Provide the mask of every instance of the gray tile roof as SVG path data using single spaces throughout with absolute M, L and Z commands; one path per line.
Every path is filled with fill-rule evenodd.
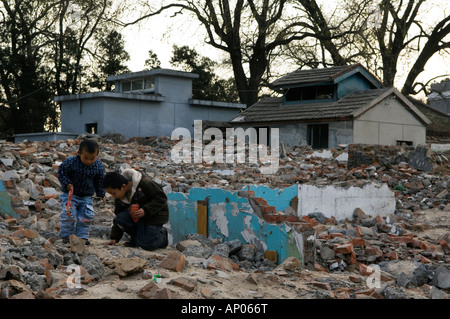
M 320 69 L 316 69 L 304 70 L 299 69 L 284 76 L 278 79 L 270 84 L 274 87 L 278 87 L 295 84 L 315 83 L 322 82 L 327 82 L 331 81 L 338 76 L 353 69 L 359 67 L 363 67 L 359 64 L 355 64 L 353 65 L 339 66 Z
M 355 112 L 362 108 L 367 107 L 375 100 L 392 89 L 389 88 L 359 91 L 354 92 L 337 101 L 324 103 L 317 102 L 313 103 L 309 103 L 282 105 L 283 97 L 273 97 L 265 98 L 248 108 L 243 112 L 236 116 L 231 122 L 244 122 L 259 123 L 278 122 L 295 121 L 318 120 L 324 119 L 326 120 L 348 118 L 353 118 Z

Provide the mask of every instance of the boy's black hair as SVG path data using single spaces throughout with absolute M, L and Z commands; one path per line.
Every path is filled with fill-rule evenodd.
M 90 154 L 99 153 L 99 147 L 98 143 L 94 140 L 90 139 L 84 139 L 80 144 L 79 149 L 79 153 L 81 153 L 85 150 L 86 152 Z
M 103 183 L 103 187 L 106 188 L 120 189 L 123 185 L 128 183 L 128 181 L 125 177 L 120 174 L 116 172 L 108 172 L 110 173 L 106 173 L 104 179 Z

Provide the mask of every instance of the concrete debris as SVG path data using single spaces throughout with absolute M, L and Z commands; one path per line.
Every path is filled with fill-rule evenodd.
M 427 299 L 448 299 L 450 291 L 450 186 L 448 153 L 436 154 L 424 145 L 415 150 L 405 147 L 358 145 L 344 146 L 318 153 L 307 146 L 284 148 L 277 174 L 263 175 L 257 165 L 242 164 L 174 163 L 170 157 L 170 150 L 176 142 L 166 138 L 137 138 L 126 141 L 120 136 L 98 137 L 101 147 L 99 158 L 108 171 L 129 168 L 138 169 L 162 185 L 166 192 L 187 193 L 193 187 L 215 187 L 239 191 L 250 184 L 282 188 L 298 184 L 351 186 L 362 187 L 369 183 L 385 184 L 395 192 L 396 212 L 383 217 L 368 214 L 356 206 L 351 220 L 337 220 L 317 211 L 298 217 L 294 204 L 282 213 L 278 212 L 263 199 L 247 194 L 250 205 L 268 223 L 285 223 L 304 235 L 304 258 L 290 257 L 277 264 L 278 254 L 235 239 L 223 242 L 194 233 L 172 246 L 152 252 L 124 246 L 122 242 L 115 246 L 105 246 L 113 217 L 111 200 L 104 206 L 99 199 L 94 198 L 96 216 L 91 230 L 90 245 L 73 235 L 67 245 L 59 238 L 60 186 L 56 176 L 58 166 L 64 159 L 76 154 L 81 139 L 61 141 L 12 143 L 0 141 L 0 202 L 9 201 L 5 206 L 0 205 L 0 299 L 164 298 L 233 298 L 396 299 L 410 298 Z

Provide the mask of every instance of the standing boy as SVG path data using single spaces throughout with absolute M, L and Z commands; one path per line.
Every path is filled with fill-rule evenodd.
M 85 244 L 89 245 L 89 230 L 94 217 L 94 213 L 92 197 L 94 193 L 105 201 L 105 191 L 102 184 L 105 170 L 103 165 L 97 158 L 99 151 L 99 147 L 98 143 L 90 139 L 81 141 L 77 155 L 68 158 L 58 167 L 58 176 L 63 192 L 60 197 L 62 202 L 62 211 L 60 217 L 60 233 L 64 243 L 68 243 L 70 235 L 74 234 L 79 237 L 85 240 Z M 70 198 L 70 205 L 66 206 Z M 69 193 L 73 190 L 73 195 Z
M 131 240 L 124 244 L 128 247 L 140 247 L 145 250 L 154 250 L 160 248 L 165 248 L 168 244 L 168 235 L 166 229 L 162 226 L 169 221 L 169 211 L 166 195 L 161 187 L 156 183 L 147 177 L 143 177 L 141 173 L 133 169 L 126 169 L 120 174 L 116 172 L 111 172 L 106 174 L 104 180 L 104 187 L 106 191 L 115 198 L 115 208 L 114 213 L 116 214 L 111 231 L 110 240 L 106 245 L 114 245 L 119 242 L 125 232 L 131 236 Z M 132 205 L 138 205 L 137 211 L 130 210 Z

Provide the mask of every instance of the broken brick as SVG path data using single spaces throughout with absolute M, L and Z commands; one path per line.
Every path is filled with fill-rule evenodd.
M 285 217 L 284 215 L 278 214 L 264 214 L 263 216 L 265 221 L 269 223 L 280 223 L 284 221 Z
M 311 226 L 312 227 L 314 227 L 318 225 L 318 221 L 314 218 L 310 218 L 309 216 L 303 216 L 300 218 L 304 221 L 308 222 Z
M 349 244 L 339 245 L 334 248 L 334 251 L 338 254 L 351 254 L 353 251 L 353 246 L 350 242 Z
M 186 261 L 184 254 L 183 254 L 179 252 L 169 252 L 167 256 L 161 261 L 160 266 L 160 267 L 177 272 L 183 271 L 182 270 Z
M 353 246 L 359 246 L 364 247 L 366 246 L 366 242 L 365 239 L 361 238 L 352 238 L 352 242 Z
M 169 283 L 181 288 L 189 292 L 193 291 L 195 288 L 195 284 L 194 284 L 188 280 L 183 278 L 176 278 L 172 280 Z
M 382 256 L 384 257 L 391 260 L 398 260 L 398 253 L 394 251 L 390 251 L 386 253 Z
M 261 207 L 261 212 L 264 214 L 274 213 L 276 212 L 276 208 L 274 206 L 270 206 L 266 205 Z
M 331 239 L 334 239 L 336 237 L 344 238 L 344 235 L 341 233 L 330 233 L 329 235 Z
M 404 243 L 408 244 L 412 244 L 414 239 L 414 235 L 413 234 L 409 234 L 400 236 L 400 235 L 389 234 L 389 237 L 388 237 L 391 242 Z
M 430 264 L 432 263 L 431 260 L 421 255 L 420 256 L 420 260 L 418 261 L 424 264 Z
M 40 237 L 40 234 L 37 232 L 32 230 L 26 229 L 21 229 L 23 230 L 19 230 L 13 233 L 13 236 L 18 238 L 21 239 L 25 237 L 25 238 L 32 239 Z
M 379 257 L 383 256 L 383 252 L 377 247 L 373 247 L 369 246 L 365 248 L 365 253 L 370 256 L 371 255 L 375 255 Z
M 443 237 L 444 238 L 440 238 L 438 244 L 439 242 L 439 244 L 442 248 L 445 254 L 450 254 L 450 246 L 446 239 Z M 448 237 L 448 236 L 449 235 L 445 236 Z
M 376 270 L 372 268 L 367 265 L 360 263 L 358 265 L 360 274 L 364 276 L 368 276 L 374 273 L 375 271 Z

